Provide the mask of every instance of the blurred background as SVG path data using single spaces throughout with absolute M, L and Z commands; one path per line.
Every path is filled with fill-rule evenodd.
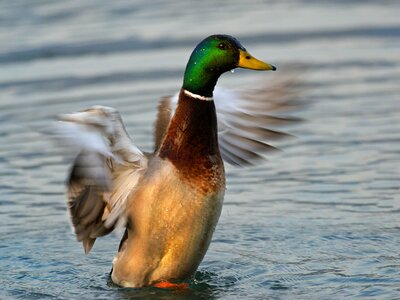
M 269 0 L 229 1 L 49 1 L 0 1 L 0 299 L 124 299 L 146 297 L 165 299 L 187 298 L 220 299 L 321 299 L 344 298 L 394 299 L 400 295 L 400 197 L 399 193 L 400 165 L 400 2 L 348 0 L 326 1 L 300 0 L 276 1 Z M 293 114 L 308 121 L 285 129 L 298 137 L 275 145 L 284 150 L 257 167 L 240 169 L 227 166 L 228 185 L 223 212 L 209 251 L 199 269 L 190 291 L 162 291 L 154 289 L 121 289 L 107 283 L 112 259 L 116 252 L 120 236 L 116 234 L 98 240 L 89 256 L 85 256 L 81 245 L 76 242 L 68 223 L 64 194 L 64 183 L 71 158 L 62 156 L 63 149 L 40 132 L 52 126 L 57 114 L 75 111 L 98 104 L 116 107 L 121 113 L 133 140 L 145 150 L 152 150 L 152 126 L 159 97 L 177 92 L 181 85 L 184 68 L 191 51 L 200 40 L 213 33 L 224 33 L 236 36 L 252 54 L 277 66 L 279 72 L 264 73 L 241 70 L 223 75 L 219 85 L 237 89 L 255 88 L 282 75 L 293 65 L 303 66 L 298 76 L 301 88 L 301 100 L 309 105 Z

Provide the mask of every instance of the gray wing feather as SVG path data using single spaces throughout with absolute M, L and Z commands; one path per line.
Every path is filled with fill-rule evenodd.
M 217 86 L 214 91 L 214 102 L 216 107 L 218 127 L 218 141 L 221 155 L 224 161 L 232 165 L 239 166 L 245 166 L 254 165 L 261 160 L 265 159 L 264 154 L 279 150 L 269 143 L 283 138 L 292 137 L 287 133 L 274 128 L 280 126 L 289 125 L 301 121 L 301 119 L 287 115 L 283 116 L 279 115 L 297 109 L 302 104 L 298 99 L 298 82 L 294 76 L 286 76 L 281 78 L 276 82 L 257 89 L 244 91 L 240 93 Z M 157 141 L 161 141 L 178 102 L 178 93 L 171 97 L 166 97 L 161 100 L 159 107 L 158 119 L 156 125 Z M 160 142 L 156 142 L 156 150 L 158 147 Z
M 61 116 L 62 122 L 59 123 L 58 132 L 60 138 L 71 144 L 80 151 L 75 159 L 67 181 L 67 203 L 72 224 L 78 241 L 82 242 L 86 254 L 90 251 L 96 239 L 109 233 L 120 224 L 125 224 L 125 209 L 131 194 L 135 189 L 144 171 L 147 167 L 147 158 L 133 143 L 126 131 L 121 118 L 116 110 L 108 107 L 97 106 L 81 112 Z
M 105 163 L 105 157 L 99 153 L 85 152 L 81 152 L 76 158 L 70 173 L 67 183 L 67 203 L 72 224 L 78 241 L 82 241 L 86 255 L 90 251 L 97 237 L 107 234 L 113 230 L 114 226 L 105 227 L 103 217 L 107 205 L 107 201 L 104 196 L 109 193 L 111 189 L 111 183 Z

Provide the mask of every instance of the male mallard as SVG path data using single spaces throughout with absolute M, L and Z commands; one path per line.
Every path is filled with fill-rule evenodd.
M 214 105 L 213 96 L 214 88 L 220 75 L 237 67 L 258 70 L 277 70 L 274 66 L 258 60 L 249 54 L 235 38 L 227 35 L 212 35 L 200 42 L 191 55 L 185 71 L 183 85 L 178 97 L 164 98 L 160 104 L 155 133 L 155 151 L 150 154 L 144 153 L 135 146 L 126 131 L 119 113 L 113 108 L 98 106 L 76 113 L 61 116 L 64 135 L 79 146 L 80 152 L 75 161 L 68 180 L 68 207 L 78 241 L 82 241 L 86 254 L 91 250 L 96 238 L 110 233 L 119 224 L 127 227 L 114 262 L 111 277 L 116 284 L 126 287 L 139 287 L 171 281 L 186 279 L 193 275 L 205 254 L 220 215 L 225 189 L 225 176 L 223 159 L 232 164 L 241 165 L 251 164 L 262 156 L 258 154 L 273 147 L 261 142 L 267 137 L 284 135 L 264 127 L 265 120 L 283 120 L 278 118 L 267 117 L 260 102 L 250 105 L 233 93 L 225 90 L 215 90 L 216 101 Z

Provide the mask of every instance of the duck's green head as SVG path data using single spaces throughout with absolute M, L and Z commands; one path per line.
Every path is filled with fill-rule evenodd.
M 211 97 L 217 81 L 221 74 L 238 67 L 256 70 L 277 70 L 274 66 L 259 60 L 250 55 L 242 45 L 234 37 L 227 35 L 213 35 L 208 37 L 199 43 L 192 53 L 186 67 L 184 78 L 183 88 L 191 92 L 202 96 Z

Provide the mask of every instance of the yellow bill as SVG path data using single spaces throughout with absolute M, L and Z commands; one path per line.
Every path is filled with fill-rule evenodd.
M 239 50 L 240 55 L 239 60 L 238 67 L 243 68 L 255 70 L 270 70 L 275 71 L 276 67 L 272 65 L 259 60 L 254 57 L 247 52 L 248 51 Z

